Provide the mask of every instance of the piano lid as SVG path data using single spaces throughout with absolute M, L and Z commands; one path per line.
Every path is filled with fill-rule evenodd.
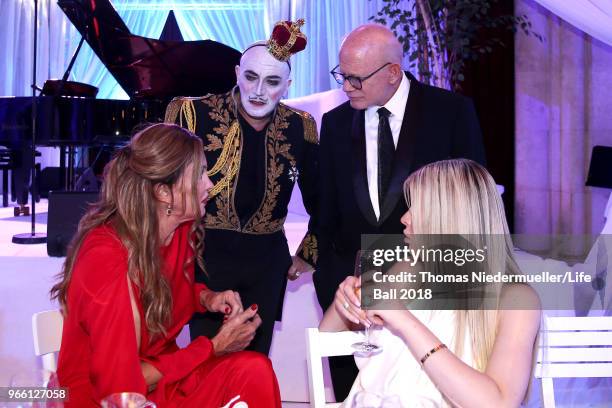
M 119 84 L 131 98 L 170 98 L 176 96 L 200 96 L 209 93 L 223 93 L 232 88 L 236 83 L 234 67 L 239 64 L 241 53 L 233 48 L 211 40 L 191 41 L 162 41 L 131 34 L 109 0 L 58 0 L 59 6 L 82 35 Z

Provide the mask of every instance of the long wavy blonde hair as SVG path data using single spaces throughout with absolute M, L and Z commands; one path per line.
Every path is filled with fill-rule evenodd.
M 159 253 L 160 245 L 158 226 L 159 201 L 155 197 L 154 189 L 159 184 L 167 186 L 171 192 L 175 184 L 182 183 L 186 168 L 193 162 L 192 186 L 180 185 L 184 208 L 188 197 L 192 197 L 192 205 L 197 214 L 189 235 L 189 244 L 194 249 L 195 257 L 200 265 L 203 230 L 201 223 L 200 205 L 195 194 L 188 194 L 189 190 L 195 193 L 205 159 L 202 142 L 198 137 L 180 126 L 169 124 L 155 124 L 147 127 L 135 135 L 128 145 L 119 150 L 105 168 L 104 179 L 99 201 L 93 204 L 81 220 L 78 229 L 68 249 L 65 263 L 56 283 L 50 291 L 51 298 L 58 300 L 64 313 L 68 313 L 66 298 L 72 274 L 82 243 L 90 231 L 106 223 L 113 227 L 128 253 L 128 275 L 131 282 L 139 288 L 147 329 L 152 336 L 165 333 L 165 328 L 171 319 L 172 299 L 169 284 L 162 273 Z M 185 265 L 185 276 L 189 278 L 186 267 L 195 260 L 192 256 Z
M 460 234 L 471 241 L 476 240 L 481 242 L 470 242 L 480 248 L 488 247 L 487 266 L 489 271 L 503 271 L 507 274 L 519 274 L 520 270 L 513 256 L 513 245 L 510 237 L 502 200 L 493 179 L 484 167 L 470 160 L 464 159 L 455 159 L 436 162 L 426 165 L 409 176 L 404 185 L 404 194 L 410 209 L 414 234 Z M 466 329 L 470 335 L 472 355 L 476 368 L 481 371 L 485 370 L 491 354 L 496 336 L 501 284 L 486 286 L 496 301 L 495 307 L 482 307 L 469 310 L 456 310 L 457 323 L 455 333 L 456 342 L 454 351 L 458 355 L 462 354 Z

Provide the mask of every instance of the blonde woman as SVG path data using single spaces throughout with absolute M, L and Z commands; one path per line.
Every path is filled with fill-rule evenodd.
M 270 361 L 260 353 L 241 351 L 249 344 L 261 322 L 256 304 L 244 309 L 235 291 L 213 292 L 202 284 L 194 283 L 194 264 L 202 242 L 201 228 L 195 220 L 200 220 L 212 185 L 208 177 L 201 139 L 177 125 L 157 124 L 148 127 L 133 137 L 129 145 L 121 149 L 107 166 L 100 199 L 84 217 L 69 250 L 60 280 L 51 290 L 52 297 L 59 300 L 64 314 L 63 334 L 58 366 L 59 383 L 70 391 L 66 407 L 96 407 L 109 393 L 134 392 L 146 395 L 160 407 L 219 407 L 239 400 L 251 406 L 280 407 L 279 389 Z M 195 311 L 226 314 L 226 321 L 214 338 L 199 337 L 180 350 L 175 339 Z
M 382 346 L 382 353 L 365 358 L 356 357 L 360 372 L 344 405 L 351 407 L 356 395 L 366 392 L 399 399 L 403 406 L 517 407 L 524 400 L 530 382 L 535 344 L 540 322 L 539 301 L 534 291 L 526 285 L 514 284 L 487 287 L 494 295 L 497 307 L 482 307 L 470 310 L 371 310 L 364 312 L 360 307 L 360 299 L 355 294 L 361 283 L 358 278 L 349 277 L 338 287 L 333 304 L 326 312 L 320 326 L 320 331 L 340 331 L 372 326 L 371 342 Z M 425 166 L 411 175 L 403 186 L 409 209 L 402 218 L 406 239 L 433 234 L 471 234 L 482 241 L 475 245 L 488 245 L 493 254 L 489 268 L 503 267 L 506 274 L 519 273 L 512 254 L 512 245 L 501 199 L 491 176 L 482 166 L 470 160 L 457 159 L 437 162 Z

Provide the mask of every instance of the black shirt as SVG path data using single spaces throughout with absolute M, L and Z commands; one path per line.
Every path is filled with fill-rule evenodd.
M 263 199 L 265 186 L 265 177 L 266 165 L 265 161 L 266 135 L 267 127 L 259 131 L 255 130 L 239 113 L 239 119 L 241 130 L 242 142 L 242 152 L 237 184 L 234 201 L 236 210 L 239 217 L 241 225 L 245 225 L 259 207 Z

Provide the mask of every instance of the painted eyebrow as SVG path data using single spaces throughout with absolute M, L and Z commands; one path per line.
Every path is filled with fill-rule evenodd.
M 266 79 L 275 79 L 279 80 L 283 79 L 280 76 L 276 75 L 270 75 L 272 76 L 267 76 Z M 246 70 L 245 73 L 246 74 L 252 75 L 258 77 L 259 77 L 259 75 L 253 71 L 249 70 Z

